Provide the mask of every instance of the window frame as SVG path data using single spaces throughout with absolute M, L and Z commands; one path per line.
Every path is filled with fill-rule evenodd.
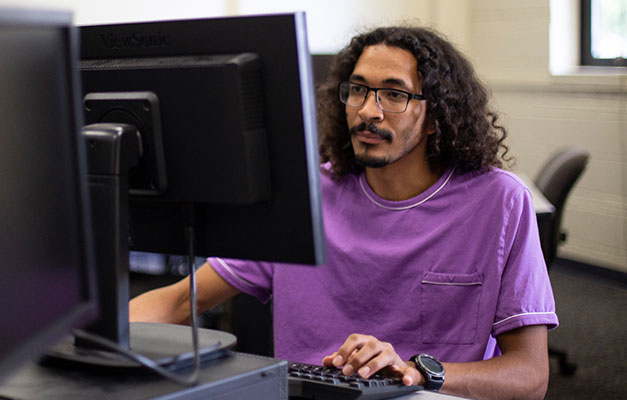
M 580 59 L 580 64 L 583 66 L 595 66 L 618 67 L 627 67 L 627 59 L 622 57 L 614 58 L 597 58 L 592 55 L 591 48 L 591 25 L 592 11 L 591 13 L 592 0 L 581 0 L 580 5 L 580 13 L 581 19 L 580 32 L 581 36 Z

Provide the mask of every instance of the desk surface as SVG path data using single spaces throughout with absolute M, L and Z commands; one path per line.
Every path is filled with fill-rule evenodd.
M 201 374 L 202 385 L 194 388 L 186 388 L 152 375 L 100 374 L 96 371 L 87 371 L 83 369 L 64 366 L 29 364 L 0 385 L 0 395 L 18 399 L 25 398 L 40 398 L 69 400 L 90 398 L 90 400 L 105 399 L 164 399 L 211 398 L 217 394 L 221 395 L 220 399 L 230 399 L 249 398 L 278 400 L 287 394 L 281 392 L 280 386 L 287 387 L 286 380 L 287 362 L 269 358 L 253 356 L 240 353 L 232 353 L 229 357 L 212 361 L 205 365 Z M 400 400 L 453 400 L 462 398 L 426 391 L 421 391 L 397 398 Z
M 458 399 L 459 400 L 464 398 L 444 394 L 427 391 L 420 391 L 413 394 L 407 395 L 400 397 L 396 398 L 396 400 L 454 400 Z
M 516 174 L 525 184 L 529 188 L 532 195 L 534 208 L 537 216 L 539 220 L 547 218 L 550 218 L 555 211 L 555 207 L 553 205 L 542 193 L 529 176 L 521 172 L 516 172 Z

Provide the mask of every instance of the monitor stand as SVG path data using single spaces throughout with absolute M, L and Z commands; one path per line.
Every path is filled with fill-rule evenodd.
M 191 328 L 186 326 L 167 324 L 138 322 L 130 324 L 130 350 L 149 358 L 163 367 L 174 370 L 192 366 L 194 358 L 191 342 Z M 48 351 L 48 356 L 57 359 L 97 367 L 132 369 L 141 368 L 142 365 L 119 354 L 98 348 L 76 345 L 73 336 L 68 336 Z M 230 333 L 206 329 L 199 329 L 199 343 L 200 361 L 203 362 L 223 356 L 236 342 L 236 337 Z
M 149 358 L 158 364 L 171 370 L 187 367 L 193 364 L 194 356 L 192 349 L 192 332 L 190 327 L 170 324 L 146 323 L 129 323 L 129 262 L 128 213 L 129 170 L 139 162 L 142 153 L 140 133 L 134 125 L 105 123 L 85 126 L 81 132 L 87 145 L 88 177 L 94 232 L 99 302 L 99 319 L 85 329 L 89 333 L 106 339 L 121 347 Z M 120 354 L 78 336 L 70 336 L 49 351 L 48 356 L 61 360 L 94 366 L 118 368 L 139 368 L 140 364 Z M 237 342 L 235 336 L 229 333 L 199 328 L 199 344 L 200 360 L 204 361 L 221 356 Z

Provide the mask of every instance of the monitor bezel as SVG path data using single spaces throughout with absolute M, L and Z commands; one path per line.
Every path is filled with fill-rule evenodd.
M 74 166 L 74 187 L 76 187 L 76 203 L 79 207 L 77 220 L 80 244 L 79 249 L 83 265 L 79 269 L 81 286 L 79 302 L 52 323 L 42 327 L 20 343 L 8 354 L 0 355 L 0 378 L 16 370 L 16 366 L 20 365 L 29 360 L 35 359 L 43 355 L 47 348 L 69 333 L 75 328 L 83 327 L 98 315 L 97 293 L 91 224 L 91 216 L 86 177 L 86 161 L 84 145 L 80 133 L 83 120 L 79 102 L 80 84 L 78 70 L 79 38 L 77 29 L 73 26 L 73 15 L 71 11 L 58 10 L 22 9 L 18 8 L 0 7 L 0 25 L 34 28 L 42 27 L 58 29 L 63 31 L 65 52 L 67 91 L 66 96 L 71 102 L 68 107 L 70 120 L 68 125 L 72 127 L 72 133 L 67 136 L 73 141 L 72 146 L 75 151 L 72 162 Z

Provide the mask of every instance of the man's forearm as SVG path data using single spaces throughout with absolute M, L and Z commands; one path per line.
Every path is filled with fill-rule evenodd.
M 522 328 L 502 335 L 498 339 L 503 355 L 487 360 L 468 363 L 443 363 L 446 371 L 446 377 L 441 392 L 469 398 L 484 399 L 522 398 L 527 399 L 542 399 L 546 393 L 549 375 L 548 352 L 546 344 L 546 327 L 542 325 Z
M 439 392 L 475 399 L 501 399 L 505 398 L 512 399 L 544 399 L 548 384 L 548 361 L 545 368 L 539 368 L 526 364 L 523 358 L 510 353 L 488 360 L 469 363 L 443 363 L 446 370 L 446 382 Z
M 187 324 L 191 319 L 189 276 L 173 284 L 147 292 L 131 300 L 129 307 L 129 316 L 131 321 L 157 322 L 181 324 Z M 197 310 L 199 314 L 204 312 L 240 292 L 221 278 L 209 264 L 205 263 L 196 273 L 197 293 Z
M 178 290 L 174 285 L 153 290 L 142 294 L 132 299 L 129 304 L 129 318 L 131 322 L 157 322 L 164 323 L 187 324 L 191 317 L 189 299 L 185 290 Z

